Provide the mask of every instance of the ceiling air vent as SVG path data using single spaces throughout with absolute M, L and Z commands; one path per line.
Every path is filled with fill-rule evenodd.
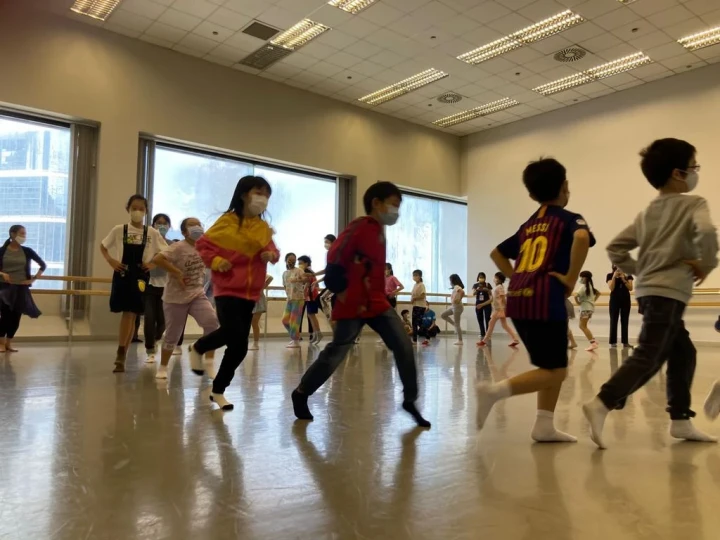
M 258 21 L 253 21 L 252 23 L 242 30 L 242 32 L 253 37 L 260 39 L 264 41 L 268 41 L 277 34 L 278 34 L 279 30 Z
M 444 104 L 452 104 L 460 102 L 463 98 L 461 95 L 453 92 L 447 92 L 437 97 L 437 101 Z
M 552 56 L 556 61 L 566 63 L 574 62 L 580 60 L 585 57 L 589 52 L 579 46 L 572 46 L 559 51 Z
M 259 70 L 263 70 L 280 60 L 291 54 L 293 51 L 280 46 L 275 46 L 270 44 L 266 44 L 240 61 L 239 63 Z

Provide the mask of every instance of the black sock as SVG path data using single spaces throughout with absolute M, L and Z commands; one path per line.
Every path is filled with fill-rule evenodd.
M 420 413 L 417 409 L 414 403 L 409 401 L 405 401 L 402 406 L 404 410 L 412 416 L 416 422 L 418 426 L 426 428 L 431 428 L 431 423 L 422 417 Z
M 313 420 L 313 416 L 310 411 L 307 403 L 308 399 L 308 395 L 301 393 L 297 390 L 294 390 L 291 395 L 292 399 L 293 407 L 295 416 L 301 420 Z

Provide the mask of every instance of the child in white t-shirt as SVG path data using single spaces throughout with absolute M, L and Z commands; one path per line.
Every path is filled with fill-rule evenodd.
M 595 302 L 600 297 L 600 293 L 594 288 L 592 277 L 592 273 L 588 271 L 582 271 L 580 275 L 581 286 L 575 296 L 575 300 L 580 309 L 580 320 L 579 327 L 590 342 L 590 346 L 585 350 L 592 351 L 598 349 L 598 344 L 588 326 L 589 322 L 592 317 L 595 310 Z
M 499 321 L 503 328 L 512 339 L 509 347 L 516 347 L 519 343 L 516 335 L 507 322 L 506 313 L 506 304 L 507 300 L 505 290 L 503 285 L 507 279 L 502 272 L 497 272 L 494 277 L 495 287 L 493 290 L 493 311 L 485 338 L 478 342 L 478 346 L 485 347 L 491 339 L 495 325 Z
M 452 287 L 451 302 L 450 308 L 441 314 L 441 318 L 456 329 L 457 340 L 454 345 L 459 346 L 463 346 L 463 339 L 461 325 L 461 319 L 464 308 L 463 301 L 465 294 L 463 282 L 457 274 L 452 274 L 449 279 Z
M 413 273 L 412 277 L 415 284 L 411 292 L 412 314 L 413 342 L 417 343 L 418 333 L 421 327 L 423 317 L 425 313 L 426 305 L 426 289 L 422 277 L 423 275 L 422 270 L 417 269 Z

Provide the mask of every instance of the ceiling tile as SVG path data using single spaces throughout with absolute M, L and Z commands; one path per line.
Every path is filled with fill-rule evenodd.
M 171 6 L 174 0 L 152 0 L 153 2 L 169 7 Z M 224 0 L 215 0 L 214 4 L 215 3 L 222 4 Z
M 267 2 L 264 0 L 226 0 L 223 6 L 229 9 L 254 18 L 267 9 Z
M 465 13 L 464 15 L 477 21 L 483 24 L 486 24 L 501 18 L 510 14 L 512 12 L 505 7 L 494 1 L 488 1 L 473 9 Z
M 167 6 L 148 0 L 124 0 L 120 6 L 121 9 L 126 11 L 152 19 L 157 19 L 167 8 Z
M 577 92 L 587 96 L 606 90 L 609 87 L 601 82 L 595 82 L 579 86 L 575 89 Z
M 701 18 L 705 23 L 713 27 L 720 25 L 720 10 L 718 10 L 702 15 Z
M 463 38 L 472 43 L 475 44 L 475 48 L 485 45 L 503 37 L 503 34 L 486 26 L 479 26 L 474 30 L 467 33 Z
M 317 63 L 317 59 L 305 55 L 300 53 L 293 53 L 286 57 L 281 62 L 303 69 L 308 69 L 313 65 Z
M 434 49 L 439 47 L 443 44 L 447 44 L 456 39 L 454 35 L 446 32 L 436 27 L 430 27 L 416 35 L 412 38 L 421 45 Z
M 611 12 L 625 9 L 620 3 L 614 0 L 589 0 L 573 7 L 573 11 L 581 15 L 587 19 L 594 19 Z
M 446 32 L 460 37 L 465 38 L 467 33 L 479 27 L 479 23 L 463 14 L 442 21 L 438 21 L 435 25 L 439 28 Z M 394 30 L 397 25 L 393 25 Z
M 181 12 L 177 10 L 170 8 L 163 13 L 158 19 L 159 22 L 181 29 L 189 31 L 194 29 L 202 20 L 201 18 Z
M 202 58 L 205 54 L 204 52 L 189 48 L 184 46 L 180 44 L 173 45 L 173 50 L 187 55 L 192 56 L 199 58 Z
M 146 30 L 145 34 L 151 37 L 157 38 L 174 43 L 183 38 L 188 32 L 159 22 L 155 22 Z
M 642 37 L 630 40 L 629 43 L 637 49 L 642 51 L 675 41 L 664 32 L 660 31 L 656 31 Z
M 488 27 L 504 34 L 510 34 L 533 24 L 534 22 L 516 13 L 512 13 L 486 24 Z
M 305 54 L 313 57 L 320 60 L 326 58 L 339 50 L 326 44 L 320 42 L 320 40 L 314 40 L 302 47 L 302 52 Z M 347 51 L 351 53 L 353 51 Z
M 574 44 L 574 43 L 561 35 L 556 35 L 534 43 L 531 46 L 534 50 L 538 51 L 546 55 L 555 53 Z
M 361 74 L 366 76 L 371 77 L 381 72 L 386 70 L 386 67 L 384 66 L 368 60 L 365 60 L 353 66 L 353 70 Z
M 263 45 L 265 42 L 259 39 L 240 32 L 237 32 L 225 41 L 226 45 L 244 50 L 254 51 Z
M 538 22 L 566 10 L 567 8 L 554 0 L 537 0 L 519 10 L 519 14 L 535 22 Z
M 499 73 L 498 75 L 509 82 L 514 83 L 521 80 L 535 75 L 535 72 L 520 66 L 516 66 L 509 70 Z
M 225 44 L 220 44 L 215 48 L 211 50 L 209 54 L 215 57 L 233 61 L 233 63 L 237 63 L 247 56 L 252 51 L 248 51 L 232 47 Z
M 174 42 L 155 37 L 150 35 L 144 34 L 139 38 L 143 41 L 155 45 L 166 48 L 172 48 Z
M 432 0 L 382 0 L 383 3 L 396 8 L 406 13 L 410 13 L 429 3 Z
M 708 60 L 713 59 L 720 56 L 720 46 L 712 46 L 706 48 L 695 51 L 694 50 L 694 54 L 700 58 L 707 61 Z
M 297 18 L 302 18 L 306 16 L 316 9 L 327 3 L 327 0 L 280 0 L 275 2 L 279 7 L 293 12 L 300 16 Z
M 604 50 L 621 45 L 624 42 L 610 33 L 607 33 L 588 40 L 579 41 L 579 44 L 592 53 L 597 53 L 597 51 Z
M 266 70 L 272 72 L 281 77 L 288 78 L 292 77 L 296 75 L 302 71 L 302 69 L 298 67 L 291 65 L 281 61 L 271 66 Z
M 379 53 L 382 52 L 383 49 L 367 41 L 360 40 L 343 49 L 343 51 L 356 56 L 362 59 L 366 59 Z
M 112 14 L 108 20 L 108 23 L 120 26 L 126 29 L 141 33 L 148 29 L 153 23 L 152 19 L 126 11 L 122 9 L 118 9 Z M 135 38 L 140 36 L 131 36 Z
M 606 61 L 613 61 L 635 53 L 638 51 L 630 45 L 626 43 L 623 43 L 619 45 L 602 51 L 597 52 L 597 56 L 601 58 Z
M 378 30 L 381 26 L 359 17 L 354 17 L 354 18 L 338 27 L 338 29 L 352 36 L 359 38 L 363 38 Z
M 676 42 L 672 42 L 661 46 L 652 48 L 644 52 L 654 61 L 662 61 L 687 53 L 686 49 Z
M 636 2 L 629 6 L 630 9 L 642 17 L 646 17 L 673 7 L 678 6 L 678 0 L 654 0 L 650 1 L 644 1 Z
M 233 66 L 236 62 L 232 60 L 228 60 L 224 58 L 218 57 L 211 54 L 209 54 L 205 56 L 204 55 L 203 59 L 213 63 L 227 67 Z
M 689 64 L 684 64 L 672 70 L 674 73 L 678 74 L 682 73 L 703 67 L 709 65 L 705 62 L 696 59 L 693 63 Z
M 139 38 L 143 32 L 136 30 L 132 30 L 126 27 L 121 26 L 108 21 L 102 26 L 107 30 L 129 37 L 134 38 Z
M 654 76 L 660 73 L 666 72 L 668 70 L 662 64 L 658 63 L 652 63 L 638 68 L 632 71 L 633 76 L 644 80 Z
M 359 18 L 361 18 L 381 26 L 392 26 L 393 23 L 406 15 L 403 11 L 388 5 L 383 2 L 377 2 L 369 8 L 361 12 Z
M 325 58 L 326 61 L 344 68 L 349 68 L 358 63 L 362 61 L 362 59 L 353 55 L 347 53 L 343 51 L 339 51 Z
M 432 0 L 414 11 L 414 15 L 422 19 L 424 19 L 434 24 L 440 21 L 452 18 L 457 16 L 458 12 L 447 5 L 436 0 Z
M 675 7 L 658 13 L 648 17 L 648 20 L 654 25 L 660 28 L 665 28 L 694 17 L 693 13 L 681 5 Z
M 470 43 L 462 39 L 453 39 L 445 43 L 440 44 L 436 49 L 451 56 L 456 57 L 472 49 L 473 49 L 473 45 Z
M 519 10 L 533 3 L 536 0 L 495 0 L 500 4 L 514 11 Z
M 638 80 L 636 80 L 616 87 L 614 88 L 618 91 L 621 91 L 626 90 L 630 88 L 644 84 L 644 81 Z
M 172 7 L 177 10 L 201 18 L 206 18 L 211 14 L 218 9 L 217 5 L 205 0 L 175 0 Z
M 512 69 L 517 65 L 503 57 L 497 57 L 492 59 L 481 64 L 483 70 L 491 74 L 497 74 Z
M 628 9 L 622 9 L 616 10 L 596 18 L 592 20 L 597 25 L 607 30 L 613 30 L 629 24 L 631 23 L 640 21 L 640 17 L 634 12 Z
M 366 38 L 366 40 L 379 46 L 391 49 L 399 45 L 402 45 L 406 43 L 407 39 L 386 28 L 381 28 Z
M 696 15 L 704 15 L 712 12 L 718 9 L 719 5 L 717 0 L 691 0 L 685 2 L 685 7 Z
M 629 72 L 625 72 L 627 73 L 622 73 L 603 79 L 603 83 L 607 86 L 615 88 L 637 81 L 637 79 Z
M 412 15 L 408 15 L 397 21 L 391 25 L 391 30 L 399 34 L 407 37 L 411 37 L 432 26 L 432 22 L 426 20 Z
M 206 54 L 208 53 L 217 47 L 217 42 L 207 38 L 192 33 L 187 35 L 177 43 L 182 47 Z
M 287 29 L 298 23 L 300 20 L 296 14 L 290 11 L 277 7 L 273 7 L 256 16 L 258 20 L 280 29 Z
M 321 43 L 338 49 L 342 49 L 356 42 L 358 38 L 349 35 L 339 30 L 334 29 L 323 33 L 317 40 Z
M 667 59 L 660 62 L 662 65 L 669 69 L 675 70 L 683 66 L 692 65 L 696 63 L 700 62 L 694 54 L 690 53 L 687 53 Z
M 223 7 L 222 6 L 208 17 L 207 21 L 214 24 L 236 31 L 240 30 L 246 26 L 251 22 L 252 18 L 246 15 L 238 13 Z
M 329 62 L 321 61 L 312 66 L 311 69 L 312 72 L 326 77 L 330 77 L 337 74 L 344 70 L 344 67 Z
M 543 54 L 529 47 L 522 47 L 504 55 L 503 56 L 504 58 L 520 65 L 527 64 L 538 60 L 544 57 Z
M 687 20 L 671 26 L 664 28 L 664 31 L 674 38 L 679 39 L 685 36 L 706 30 L 707 28 L 706 24 L 701 19 L 694 17 Z
M 339 9 L 326 4 L 312 12 L 312 20 L 330 26 L 331 28 L 335 28 L 351 20 L 354 16 L 340 9 Z
M 604 29 L 593 23 L 588 21 L 577 26 L 571 28 L 561 33 L 560 36 L 574 43 L 588 40 L 606 33 Z
M 218 42 L 223 42 L 232 36 L 235 32 L 229 29 L 207 21 L 202 21 L 193 31 L 193 33 Z
M 658 32 L 657 28 L 646 20 L 644 18 L 639 20 L 615 29 L 611 32 L 622 40 L 629 42 L 637 38 Z

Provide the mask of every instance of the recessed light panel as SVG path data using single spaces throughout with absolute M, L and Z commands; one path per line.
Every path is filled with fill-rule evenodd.
M 465 111 L 442 118 L 433 122 L 433 124 L 442 127 L 449 127 L 483 116 L 487 115 L 516 106 L 519 102 L 510 98 L 505 98 Z
M 364 10 L 374 4 L 376 0 L 331 0 L 327 3 L 334 7 L 336 7 L 345 11 L 352 14 L 356 14 Z
M 274 45 L 281 46 L 290 50 L 296 50 L 330 29 L 326 26 L 308 19 L 304 19 L 289 29 L 281 33 L 269 42 Z
M 709 30 L 684 37 L 677 41 L 688 50 L 692 51 L 715 45 L 720 43 L 720 27 L 716 27 Z
M 372 105 L 378 105 L 386 102 L 425 86 L 448 76 L 445 72 L 432 68 L 397 83 L 360 98 L 359 101 Z
M 477 64 L 521 47 L 526 44 L 535 42 L 557 34 L 572 27 L 585 22 L 585 19 L 569 10 L 562 12 L 493 42 L 458 56 L 459 60 L 472 64 Z
M 74 4 L 70 7 L 71 11 L 100 20 L 105 21 L 107 18 L 114 10 L 120 2 L 120 0 L 75 0 Z
M 532 90 L 546 96 L 567 90 L 571 88 L 593 82 L 634 69 L 652 62 L 652 60 L 642 52 L 639 52 L 634 54 L 612 61 L 547 84 L 539 86 Z

